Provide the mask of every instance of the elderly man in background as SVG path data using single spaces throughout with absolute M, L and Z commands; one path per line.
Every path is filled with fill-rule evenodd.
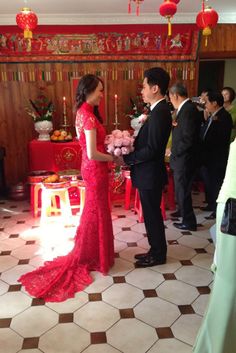
M 191 193 L 192 185 L 197 167 L 197 157 L 199 150 L 199 138 L 201 122 L 200 114 L 194 103 L 189 99 L 186 87 L 180 83 L 176 83 L 169 90 L 170 101 L 177 110 L 176 119 L 173 124 L 172 139 L 172 146 L 170 160 L 170 166 L 173 171 L 176 197 L 179 209 L 179 214 L 182 218 L 182 223 L 172 223 L 177 229 L 195 231 L 197 228 L 196 218 L 193 210 Z

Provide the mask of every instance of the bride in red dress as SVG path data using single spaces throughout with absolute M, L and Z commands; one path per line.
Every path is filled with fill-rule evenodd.
M 75 293 L 82 290 L 93 281 L 89 271 L 97 270 L 106 275 L 114 263 L 114 248 L 111 216 L 109 207 L 108 192 L 108 162 L 113 161 L 113 157 L 105 152 L 104 146 L 105 132 L 98 110 L 98 106 L 100 101 L 103 96 L 103 83 L 99 78 L 94 75 L 89 74 L 82 77 L 78 85 L 76 95 L 77 110 L 76 121 L 76 129 L 82 151 L 82 160 L 81 171 L 86 189 L 86 195 L 84 208 L 76 234 L 74 247 L 70 253 L 65 256 L 58 257 L 51 261 L 45 262 L 43 266 L 20 277 L 19 281 L 23 284 L 28 292 L 33 296 L 43 299 L 48 302 L 59 302 L 75 296 Z

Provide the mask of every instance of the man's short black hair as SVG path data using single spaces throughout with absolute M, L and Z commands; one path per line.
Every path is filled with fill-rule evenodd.
M 188 97 L 188 93 L 187 88 L 180 82 L 176 82 L 178 83 L 173 84 L 170 89 L 170 93 L 172 94 L 176 94 L 180 96 L 181 97 Z
M 224 103 L 224 99 L 222 94 L 220 93 L 222 92 L 216 91 L 209 91 L 207 94 L 207 95 L 209 102 L 216 102 L 218 106 L 222 107 Z
M 170 77 L 167 71 L 166 71 L 160 67 L 154 67 L 149 69 L 144 72 L 144 78 L 147 78 L 147 83 L 151 86 L 158 85 L 158 86 L 160 89 L 160 91 L 163 96 L 166 94 L 168 87 L 170 79 Z

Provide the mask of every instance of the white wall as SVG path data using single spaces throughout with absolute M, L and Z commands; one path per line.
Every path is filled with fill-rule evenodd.
M 235 92 L 236 90 L 236 59 L 226 59 L 225 62 L 224 82 L 224 86 L 228 86 L 234 88 Z

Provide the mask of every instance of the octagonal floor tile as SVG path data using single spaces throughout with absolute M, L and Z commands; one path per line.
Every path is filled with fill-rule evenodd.
M 167 327 L 171 326 L 176 319 L 180 316 L 180 312 L 177 306 L 168 302 L 167 302 L 162 299 L 154 297 L 155 298 L 146 298 L 134 308 L 135 317 L 152 326 L 156 328 L 159 327 Z
M 192 347 L 178 340 L 173 338 L 174 339 L 166 339 L 158 340 L 154 345 L 148 352 L 149 353 L 191 353 L 192 351 Z
M 150 246 L 148 242 L 148 240 L 146 237 L 142 239 L 137 242 L 137 246 L 141 248 L 146 250 L 147 252 L 150 248 Z
M 157 292 L 158 296 L 177 305 L 183 305 L 190 304 L 198 297 L 199 293 L 196 288 L 192 286 L 177 280 L 168 280 L 163 283 L 157 288 Z
M 112 328 L 107 331 L 107 341 L 114 347 L 118 349 L 123 353 L 144 353 L 156 342 L 158 338 L 156 333 L 154 329 L 138 320 L 134 319 L 124 319 L 116 323 Z
M 1 328 L 0 341 L 0 349 L 2 353 L 13 353 L 17 352 L 21 349 L 23 341 L 23 338 L 18 335 L 10 329 L 8 328 Z
M 72 313 L 84 305 L 88 302 L 88 294 L 87 294 L 84 292 L 80 292 L 76 293 L 74 298 L 67 299 L 66 301 L 57 303 L 50 302 L 45 304 L 47 306 L 58 313 Z
M 127 247 L 127 243 L 125 242 L 114 239 L 114 244 L 115 252 L 118 253 Z
M 1 295 L 7 292 L 9 287 L 10 286 L 1 280 L 0 281 L 0 295 Z
M 92 345 L 91 345 L 86 349 L 82 352 L 85 353 L 119 353 L 121 352 L 112 347 L 108 344 L 94 344 Z
M 166 239 L 169 240 L 177 240 L 182 237 L 182 233 L 181 235 L 180 231 L 173 229 L 174 228 L 168 229 L 169 228 L 165 229 Z
M 172 331 L 175 337 L 180 340 L 190 345 L 193 345 L 195 341 L 197 334 L 199 330 L 202 319 L 199 315 L 195 314 L 191 314 L 187 315 L 182 315 L 172 326 Z
M 210 284 L 213 276 L 211 272 L 202 268 L 194 266 L 185 266 L 177 270 L 175 274 L 177 279 L 194 286 L 206 286 Z
M 12 251 L 17 248 L 22 246 L 25 245 L 25 241 L 23 240 L 18 237 L 19 238 L 8 238 L 1 241 L 0 240 L 0 245 L 1 251 Z M 15 234 L 13 232 L 9 234 Z M 18 234 L 18 233 L 19 232 L 15 233 Z
M 91 332 L 101 332 L 105 331 L 113 325 L 117 321 L 121 318 L 118 310 L 105 303 L 101 301 L 96 302 L 90 302 L 74 313 L 74 322 L 83 328 Z
M 37 349 L 23 349 L 25 350 L 21 350 L 18 352 L 16 353 L 41 353 L 43 352 Z
M 164 281 L 164 277 L 160 274 L 150 270 L 151 269 L 145 268 L 139 268 L 141 269 L 136 269 L 126 275 L 126 282 L 131 284 L 141 289 L 154 289 L 158 286 Z
M 0 241 L 7 239 L 9 236 L 10 235 L 4 232 L 0 231 Z
M 27 308 L 31 306 L 31 298 L 24 294 L 20 292 L 10 292 L 3 294 L 0 298 L 0 309 L 1 307 L 0 316 L 2 318 L 7 318 L 12 317 L 18 314 L 23 311 Z
M 126 283 L 122 283 L 120 284 L 115 284 L 103 292 L 102 297 L 104 302 L 108 303 L 115 307 L 119 309 L 131 308 L 133 307 L 144 298 L 143 292 L 139 289 L 132 286 Z
M 184 235 L 178 240 L 179 244 L 181 244 L 185 246 L 190 247 L 194 249 L 201 248 L 205 248 L 209 243 L 209 241 L 203 238 L 200 238 L 196 236 L 192 235 Z
M 188 247 L 180 245 L 172 245 L 168 247 L 168 256 L 169 256 L 176 259 L 181 260 L 190 260 L 195 254 L 196 256 L 196 252 L 192 249 Z
M 136 242 L 142 239 L 143 237 L 143 235 L 137 232 L 131 230 L 129 231 L 123 231 L 117 234 L 116 234 L 115 238 L 121 241 L 130 242 Z
M 215 247 L 213 243 L 210 243 L 206 248 L 205 246 L 205 250 L 209 253 L 213 255 L 215 251 Z
M 30 245 L 27 245 L 20 247 L 16 249 L 11 252 L 12 256 L 13 256 L 19 259 L 28 259 L 33 257 L 39 253 L 41 248 L 40 247 L 38 244 L 34 244 Z
M 83 329 L 79 327 L 73 323 L 65 323 L 63 324 L 59 324 L 55 327 L 40 337 L 39 342 L 39 347 L 43 352 L 52 353 L 63 353 L 68 352 L 68 347 L 70 347 L 70 352 L 82 352 L 90 343 L 90 334 Z
M 207 253 L 200 253 L 202 254 L 198 254 L 191 260 L 194 265 L 204 268 L 208 270 L 210 270 L 213 260 L 213 256 L 211 254 Z
M 116 257 L 114 266 L 110 269 L 109 274 L 109 275 L 114 276 L 123 276 L 130 272 L 130 271 L 134 269 L 134 265 L 131 263 L 125 260 L 118 258 L 117 259 Z
M 206 295 L 202 295 L 197 298 L 192 305 L 193 308 L 196 313 L 202 316 L 205 314 L 205 310 L 206 311 L 210 296 L 209 294 L 204 294 Z
M 9 270 L 5 271 L 1 276 L 2 280 L 10 284 L 19 284 L 18 280 L 21 276 L 22 275 L 35 269 L 33 267 L 29 265 L 19 265 L 14 267 Z
M 122 218 L 119 218 L 114 220 L 113 223 L 114 225 L 122 228 L 123 227 L 130 227 L 134 226 L 137 222 L 134 220 L 130 219 L 126 217 Z
M 18 260 L 15 258 L 11 256 L 0 256 L 0 272 L 3 272 L 17 265 L 18 264 Z
M 181 263 L 177 260 L 168 256 L 166 264 L 155 266 L 150 268 L 150 270 L 158 272 L 163 274 L 168 273 L 173 273 L 178 269 L 181 267 Z
M 144 223 L 139 223 L 135 222 L 137 223 L 131 226 L 131 228 L 132 230 L 139 233 L 144 234 L 146 233 L 146 229 Z
M 11 323 L 11 327 L 17 332 L 24 337 L 37 337 L 41 335 L 52 327 L 58 323 L 58 314 L 48 308 L 44 306 L 34 306 L 29 308 L 15 317 L 13 319 Z
M 115 235 L 121 232 L 122 231 L 121 227 L 119 227 L 113 224 L 113 234 Z
M 110 287 L 113 283 L 113 278 L 110 276 L 106 276 L 98 272 L 93 272 L 91 273 L 94 280 L 94 282 L 89 285 L 89 286 L 85 288 L 85 292 L 88 293 L 98 293 L 103 292 L 106 288 Z
M 25 224 L 16 224 L 16 221 L 14 226 L 8 226 L 4 227 L 4 231 L 9 234 L 12 234 L 21 233 L 29 229 L 30 227 L 30 225 L 23 223 Z

